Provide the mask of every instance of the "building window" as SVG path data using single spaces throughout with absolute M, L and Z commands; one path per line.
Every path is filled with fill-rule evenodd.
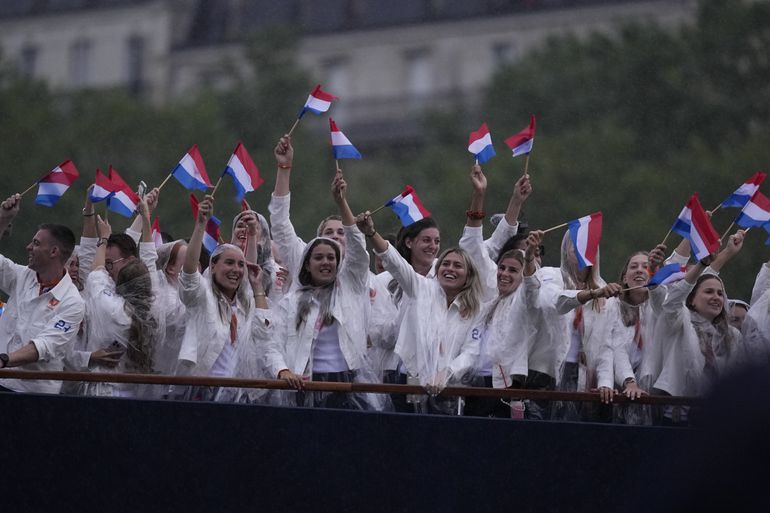
M 416 97 L 428 95 L 432 92 L 433 86 L 433 73 L 430 53 L 425 49 L 409 51 L 405 54 L 406 72 L 406 92 L 410 95 Z
M 38 48 L 33 45 L 25 45 L 20 52 L 19 61 L 19 70 L 22 76 L 29 78 L 34 77 L 36 70 L 38 55 Z
M 345 58 L 336 58 L 326 61 L 323 67 L 324 84 L 324 88 L 330 90 L 334 95 L 344 96 L 348 94 L 350 90 L 350 77 L 348 60 Z
M 133 35 L 127 40 L 126 49 L 127 81 L 128 90 L 133 94 L 138 95 L 143 92 L 144 84 L 145 50 L 145 41 L 141 36 Z
M 92 45 L 90 40 L 86 39 L 79 39 L 70 46 L 70 78 L 72 85 L 79 86 L 83 86 L 88 84 L 91 78 L 90 74 L 91 72 Z

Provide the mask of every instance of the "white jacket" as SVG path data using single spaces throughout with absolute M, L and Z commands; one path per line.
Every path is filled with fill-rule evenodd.
M 198 272 L 188 274 L 183 271 L 179 273 L 179 296 L 186 309 L 186 328 L 179 354 L 179 364 L 177 373 L 204 376 L 208 375 L 212 367 L 223 350 L 225 343 L 230 343 L 230 324 L 220 318 L 215 294 L 212 288 L 210 275 L 207 271 L 205 278 Z M 254 338 L 252 322 L 259 322 L 260 326 L 269 324 L 269 310 L 256 309 L 251 292 L 248 296 L 249 316 L 240 303 L 237 308 L 237 330 L 236 341 L 240 362 L 242 358 L 241 353 L 254 351 L 253 345 L 257 343 Z
M 462 317 L 457 303 L 453 302 L 448 309 L 446 295 L 436 279 L 423 277 L 414 270 L 393 247 L 389 246 L 385 252 L 379 255 L 382 259 L 383 265 L 401 285 L 404 295 L 401 307 L 404 313 L 395 350 L 410 374 L 419 377 L 422 385 L 445 386 L 448 370 L 457 381 L 472 367 L 478 358 L 480 333 L 478 315 Z
M 706 392 L 710 384 L 704 371 L 706 360 L 701 350 L 699 340 L 693 325 L 692 314 L 685 304 L 685 300 L 695 286 L 682 280 L 668 286 L 668 294 L 663 304 L 659 321 L 656 326 L 655 335 L 660 342 L 670 344 L 662 369 L 653 386 L 674 396 L 688 396 L 701 395 Z M 740 334 L 734 327 L 728 327 L 733 341 L 731 352 L 722 354 L 716 349 L 717 345 L 724 342 L 721 337 L 715 336 L 711 342 L 715 350 L 715 361 L 717 370 L 720 375 L 743 360 L 743 348 Z
M 64 367 L 64 359 L 69 347 L 74 343 L 81 322 L 84 316 L 84 302 L 67 272 L 57 285 L 47 292 L 39 294 L 39 285 L 36 272 L 25 266 L 18 265 L 0 254 L 0 289 L 9 294 L 9 301 L 0 319 L 0 352 L 13 353 L 32 341 L 39 355 L 39 361 L 18 367 L 19 370 L 42 371 L 61 371 Z M 42 380 L 1 379 L 0 385 L 19 392 L 58 393 L 61 387 L 61 381 Z
M 346 254 L 339 267 L 331 300 L 331 313 L 338 323 L 339 345 L 348 367 L 352 370 L 358 370 L 368 366 L 366 362 L 367 338 L 366 332 L 369 307 L 368 271 L 369 259 L 363 235 L 356 226 L 345 226 Z M 315 330 L 320 310 L 316 303 L 312 306 L 305 322 L 297 329 L 296 324 L 298 301 L 301 291 L 292 289 L 279 303 L 274 317 L 275 323 L 272 339 L 267 342 L 265 361 L 268 372 L 275 377 L 281 370 L 288 369 L 297 375 L 312 376 L 312 363 L 313 343 L 317 334 Z

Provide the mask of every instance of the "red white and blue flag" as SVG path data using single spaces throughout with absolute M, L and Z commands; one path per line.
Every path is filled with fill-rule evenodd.
M 569 222 L 568 227 L 570 233 L 570 237 L 578 260 L 579 268 L 582 269 L 587 266 L 594 266 L 596 263 L 602 230 L 602 212 L 597 212 Z
M 510 137 L 505 140 L 506 145 L 512 150 L 512 156 L 515 157 L 525 154 L 529 154 L 532 150 L 534 141 L 536 124 L 534 115 L 531 115 L 530 123 L 528 127 Z
M 763 227 L 770 233 L 770 200 L 759 191 L 756 191 L 753 196 L 746 204 L 739 215 L 736 219 L 735 223 L 743 228 L 756 227 Z
M 332 101 L 339 98 L 331 94 L 322 90 L 319 83 L 310 93 L 306 102 L 300 112 L 297 118 L 302 118 L 304 114 L 308 111 L 318 115 L 329 110 Z
M 650 279 L 646 287 L 669 284 L 680 280 L 685 277 L 687 270 L 686 266 L 683 266 L 677 263 L 673 263 L 661 267 Z
M 179 162 L 172 172 L 172 175 L 186 188 L 190 190 L 206 190 L 213 187 L 206 172 L 205 166 L 199 151 L 197 145 L 193 145 Z
M 362 157 L 359 151 L 355 148 L 347 137 L 338 128 L 334 120 L 330 117 L 329 119 L 331 135 L 331 140 L 334 157 L 336 160 L 341 159 L 361 159 Z
M 698 199 L 698 193 L 694 193 L 688 201 L 673 225 L 672 230 L 686 238 L 690 241 L 692 251 L 696 260 L 701 260 L 719 249 L 720 245 L 720 239 L 718 235 L 701 205 Z
M 160 247 L 163 243 L 159 222 L 159 218 L 156 217 L 153 222 L 152 229 L 151 233 L 152 239 L 156 248 Z
M 54 206 L 79 175 L 79 174 L 74 164 L 71 160 L 67 160 L 55 168 L 38 181 L 38 191 L 35 203 L 50 207 Z
M 221 221 L 216 217 L 213 214 L 209 219 L 206 225 L 202 241 L 203 246 L 210 255 L 213 252 L 219 244 L 220 234 L 220 227 Z
M 114 187 L 114 194 L 107 198 L 107 208 L 112 211 L 126 217 L 130 218 L 134 213 L 140 200 L 139 196 L 132 190 L 120 176 L 116 170 L 110 164 L 108 177 Z
M 261 186 L 264 182 L 260 175 L 259 171 L 242 143 L 239 141 L 223 173 L 231 176 L 237 191 L 237 201 L 241 203 L 246 193 L 254 191 Z
M 425 208 L 411 185 L 407 185 L 402 193 L 397 196 L 385 204 L 395 212 L 404 227 L 408 226 L 424 218 L 432 216 Z
M 473 154 L 474 154 L 479 164 L 483 164 L 496 155 L 488 128 L 486 123 L 483 123 L 477 131 L 471 133 L 469 137 L 469 142 L 468 151 Z
M 745 182 L 720 205 L 720 207 L 737 207 L 739 208 L 744 207 L 758 190 L 760 186 L 767 176 L 766 173 L 760 171 L 756 173 Z
M 97 168 L 94 184 L 89 194 L 89 198 L 92 203 L 97 203 L 106 200 L 114 194 L 115 190 L 115 184 L 112 183 L 108 177 L 103 174 L 99 168 Z

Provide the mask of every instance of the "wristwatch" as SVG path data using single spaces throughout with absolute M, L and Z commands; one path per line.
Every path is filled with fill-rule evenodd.
M 2 362 L 2 367 L 0 367 L 0 368 L 4 368 L 8 366 L 9 360 L 9 355 L 6 353 L 0 353 L 0 362 Z

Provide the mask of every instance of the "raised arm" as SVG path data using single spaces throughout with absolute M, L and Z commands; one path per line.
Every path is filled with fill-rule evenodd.
M 106 259 L 106 251 L 107 241 L 111 234 L 111 228 L 110 223 L 97 215 L 96 218 L 97 231 L 99 238 L 96 249 L 91 268 L 91 272 L 99 267 L 104 267 Z
M 745 236 L 745 230 L 738 230 L 735 234 L 731 235 L 724 249 L 717 254 L 710 265 L 711 269 L 718 273 L 734 256 L 738 254 L 742 248 Z
M 532 187 L 530 182 L 529 175 L 524 175 L 515 182 L 506 212 L 503 218 L 497 226 L 489 239 L 484 243 L 490 256 L 494 261 L 498 256 L 500 251 L 506 242 L 512 237 L 517 234 L 519 229 L 518 220 L 522 206 L 532 192 Z
M 290 193 L 290 179 L 294 153 L 293 147 L 291 143 L 291 137 L 286 133 L 278 142 L 274 150 L 274 154 L 277 164 L 277 172 L 276 181 L 273 194 L 280 197 L 285 196 Z
M 197 272 L 206 224 L 213 214 L 213 204 L 214 200 L 211 195 L 206 195 L 204 200 L 199 204 L 198 215 L 196 219 L 194 229 L 191 235 L 187 250 L 183 267 L 183 272 L 187 274 L 192 274 Z
M 18 214 L 20 207 L 21 195 L 17 193 L 4 200 L 0 206 L 0 239 L 2 239 L 10 225 Z

